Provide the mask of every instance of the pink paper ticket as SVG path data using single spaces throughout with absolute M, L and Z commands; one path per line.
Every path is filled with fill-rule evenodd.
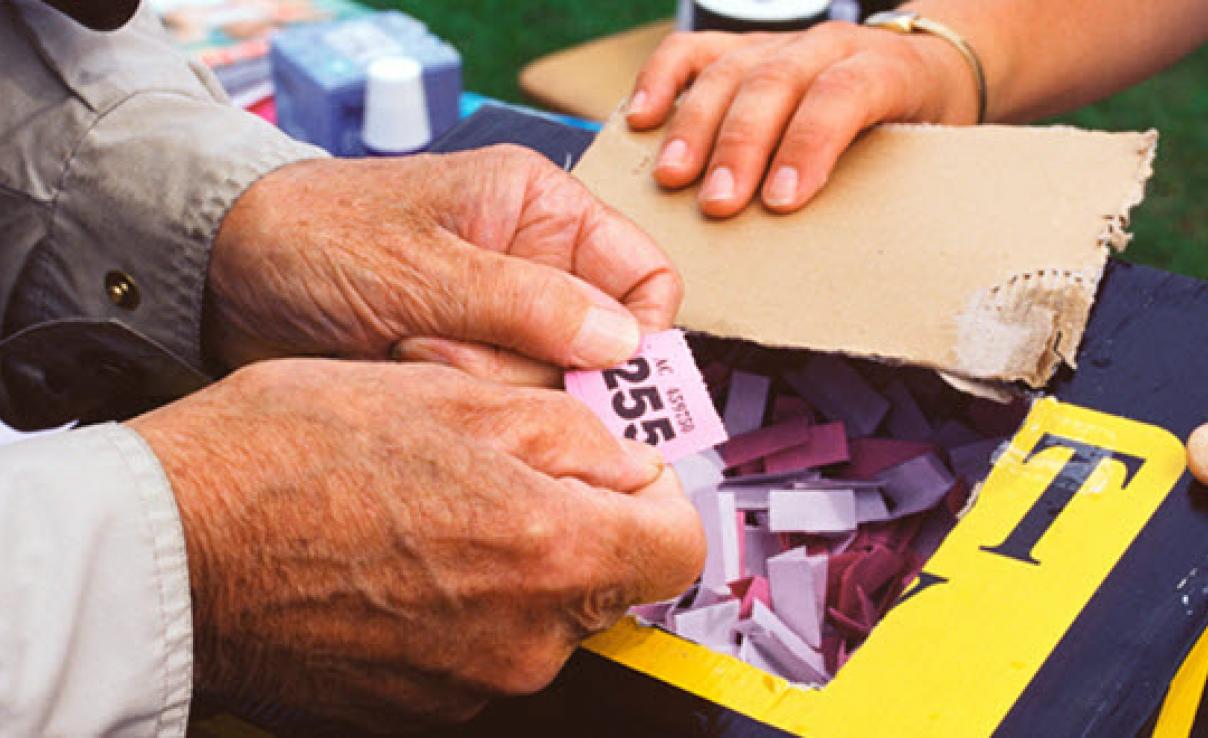
M 673 329 L 644 336 L 638 355 L 621 366 L 602 371 L 573 371 L 565 373 L 566 390 L 588 405 L 615 435 L 645 442 L 658 448 L 669 463 L 711 447 L 728 439 L 725 430 L 681 331 Z

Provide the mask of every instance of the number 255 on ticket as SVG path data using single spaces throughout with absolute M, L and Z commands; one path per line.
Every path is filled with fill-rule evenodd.
M 659 449 L 669 463 L 727 440 L 726 433 L 682 332 L 674 329 L 644 336 L 638 355 L 624 364 L 604 371 L 573 371 L 565 373 L 566 390 L 588 405 L 614 434 L 647 443 Z

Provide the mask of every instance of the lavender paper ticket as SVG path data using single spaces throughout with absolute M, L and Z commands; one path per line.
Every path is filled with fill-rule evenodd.
M 572 371 L 565 374 L 566 390 L 589 406 L 614 434 L 654 445 L 669 463 L 711 447 L 726 440 L 727 435 L 681 330 L 673 329 L 644 336 L 638 355 L 622 365 L 604 371 Z

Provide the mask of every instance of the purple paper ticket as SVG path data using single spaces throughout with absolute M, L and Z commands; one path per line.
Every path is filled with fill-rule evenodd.
M 658 448 L 669 463 L 711 447 L 726 440 L 727 435 L 681 330 L 673 329 L 644 336 L 638 355 L 621 366 L 602 371 L 573 371 L 565 373 L 566 390 L 585 403 L 615 435 L 645 442 Z

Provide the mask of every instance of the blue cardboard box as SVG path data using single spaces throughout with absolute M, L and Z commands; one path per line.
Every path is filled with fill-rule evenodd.
M 369 64 L 380 57 L 402 55 L 414 58 L 422 64 L 430 127 L 434 138 L 458 121 L 461 86 L 461 57 L 451 45 L 431 34 L 424 23 L 397 11 L 381 11 L 342 21 L 307 25 L 283 30 L 273 38 L 270 55 L 279 126 L 293 137 L 315 144 L 338 156 L 358 156 L 366 154 L 361 139 L 366 71 Z

